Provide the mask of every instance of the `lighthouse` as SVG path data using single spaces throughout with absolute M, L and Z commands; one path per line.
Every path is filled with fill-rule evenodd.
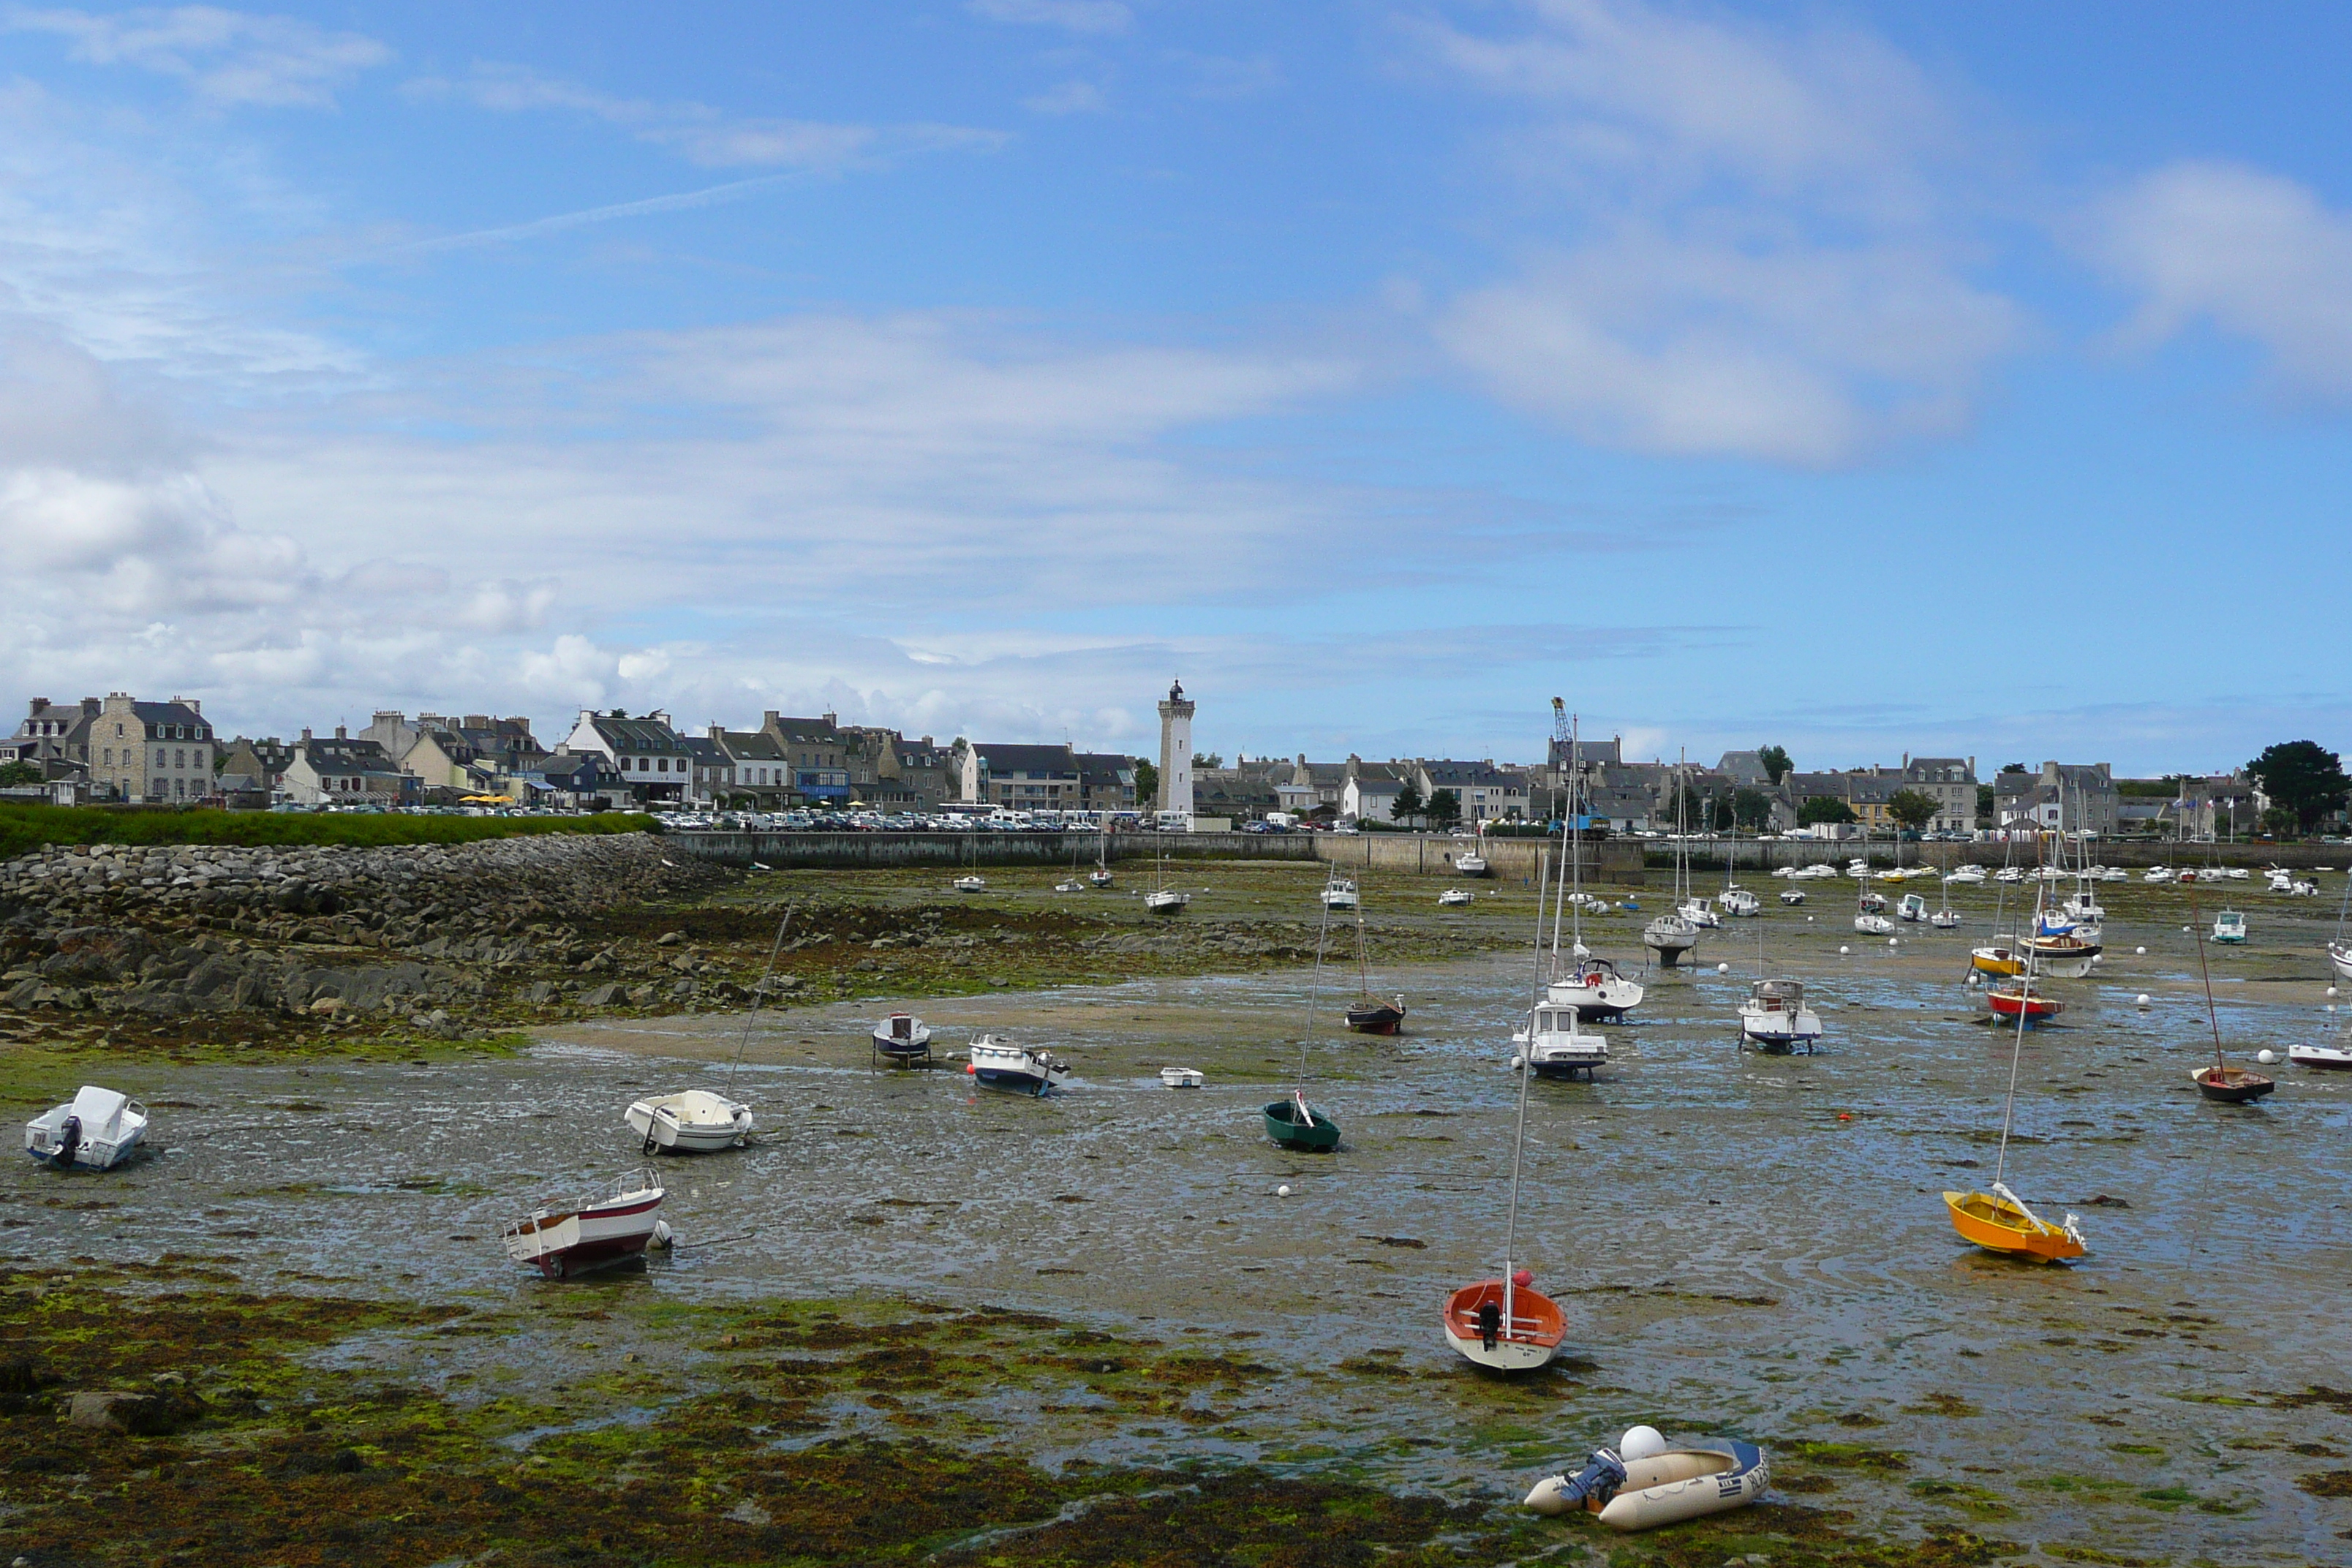
M 1193 813 L 1192 722 L 1197 705 L 1184 697 L 1180 680 L 1172 683 L 1168 699 L 1158 705 L 1161 727 L 1157 810 L 1181 814 L 1188 828 Z

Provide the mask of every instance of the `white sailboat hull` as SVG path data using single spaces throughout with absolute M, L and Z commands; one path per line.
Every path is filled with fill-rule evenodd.
M 1493 1349 L 1488 1349 L 1482 1339 L 1461 1337 L 1449 1325 L 1444 1333 L 1449 1345 L 1472 1363 L 1498 1372 L 1514 1373 L 1535 1371 L 1548 1364 L 1559 1352 L 1559 1346 L 1498 1337 Z
M 1823 1031 L 1820 1017 L 1809 1009 L 1788 1012 L 1753 1010 L 1744 1005 L 1739 1016 L 1743 1039 L 1766 1050 L 1808 1048 L 1822 1037 Z
M 2327 951 L 2331 964 L 2336 975 L 2342 980 L 2352 981 L 2352 942 L 2339 942 L 2328 943 Z
M 678 1094 L 644 1099 L 628 1107 L 624 1121 L 645 1141 L 646 1150 L 685 1153 L 715 1152 L 746 1143 L 755 1121 L 750 1108 L 707 1090 L 688 1090 Z

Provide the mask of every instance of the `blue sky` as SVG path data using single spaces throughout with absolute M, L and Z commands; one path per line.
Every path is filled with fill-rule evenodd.
M 683 725 L 823 709 L 919 732 L 1151 749 L 1153 700 L 1181 673 L 1204 748 L 1256 753 L 1538 755 L 1555 694 L 1643 753 L 1784 743 L 1809 767 L 1933 753 L 2111 761 L 2131 772 L 2231 766 L 2275 739 L 2349 740 L 2339 578 L 2352 382 L 2352 209 L 2339 91 L 2352 17 L 2342 6 L 1733 6 L 1559 0 L 1255 5 L 1113 0 L 917 0 L 883 5 L 384 7 L 0 9 L 0 546 L 12 569 L 0 655 L 24 696 L 184 692 L 233 731 L 364 722 L 374 707 L 530 713 L 547 732 L 577 706 L 666 706 Z

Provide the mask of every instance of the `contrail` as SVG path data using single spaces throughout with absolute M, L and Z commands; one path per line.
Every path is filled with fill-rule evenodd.
M 712 205 L 734 200 L 799 177 L 798 174 L 778 174 L 737 181 L 698 190 L 612 205 L 531 220 L 524 223 L 423 240 L 374 253 L 378 258 L 435 252 L 523 238 L 600 222 Z

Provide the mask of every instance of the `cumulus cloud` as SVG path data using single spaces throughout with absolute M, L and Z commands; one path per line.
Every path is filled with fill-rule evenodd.
M 1951 108 L 1914 63 L 1872 35 L 1829 25 L 1797 31 L 1656 10 L 1630 0 L 1533 0 L 1517 28 L 1493 36 L 1433 24 L 1416 30 L 1442 70 L 1521 109 L 1526 118 L 1492 154 L 1526 211 L 1514 277 L 1465 292 L 1435 315 L 1438 343 L 1499 395 L 1597 441 L 1673 454 L 1728 455 L 1811 466 L 1853 461 L 1892 437 L 1953 429 L 1966 421 L 1986 367 L 2021 338 L 2020 309 L 1967 275 L 1974 249 L 1964 203 L 1950 193 L 1969 153 Z
M 73 58 L 98 65 L 123 65 L 184 80 L 199 99 L 219 106 L 331 107 L 335 92 L 367 69 L 392 60 L 388 47 L 359 34 L 327 31 L 301 18 L 243 13 L 203 5 L 101 15 L 71 8 L 16 8 L 0 15 L 0 22 L 12 30 L 49 34 L 69 40 Z
M 2283 387 L 2336 400 L 2352 397 L 2352 215 L 2327 207 L 2309 187 L 2289 178 L 2234 163 L 2196 160 L 2158 169 L 2097 205 L 2087 238 L 2094 258 L 2142 300 L 2126 337 L 2145 344 L 2173 337 L 2200 321 L 2263 349 Z
M 412 99 L 456 98 L 491 111 L 511 113 L 547 111 L 579 113 L 625 130 L 640 140 L 675 151 L 697 165 L 713 168 L 771 168 L 822 173 L 930 152 L 963 149 L 992 150 L 1006 141 L 1000 132 L 932 123 L 881 125 L 736 115 L 691 100 L 663 101 L 616 95 L 510 64 L 478 62 L 465 77 L 417 79 L 403 89 Z

